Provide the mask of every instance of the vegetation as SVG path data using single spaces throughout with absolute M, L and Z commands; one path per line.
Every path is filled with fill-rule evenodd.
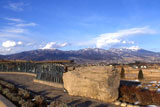
M 125 71 L 123 67 L 121 69 L 121 73 L 120 74 L 121 78 L 125 78 Z
M 0 80 L 0 94 L 1 94 L 7 98 L 15 104 L 16 106 L 21 107 L 49 107 L 47 106 L 49 102 L 47 102 L 46 98 L 43 98 L 45 97 L 38 95 L 34 95 L 33 97 L 33 93 L 32 93 L 28 90 L 20 88 L 18 88 L 14 85 L 10 83 L 3 80 Z M 50 104 L 50 107 L 70 107 L 67 104 L 59 100 L 59 101 L 57 100 L 56 101 L 52 101 Z
M 140 105 L 160 105 L 160 93 L 159 93 L 155 91 L 147 90 L 143 88 L 137 88 L 136 86 L 132 86 L 122 85 L 120 87 L 119 94 L 120 92 L 120 96 L 119 100 L 121 100 L 123 102 L 133 103 L 137 101 L 141 102 L 140 103 Z
M 144 78 L 143 75 L 143 73 L 141 69 L 140 68 L 138 75 L 138 79 L 141 80 Z
M 137 89 L 136 86 L 132 86 L 122 85 L 120 88 L 120 100 L 124 101 L 125 102 L 133 103 L 137 101 L 136 92 Z
M 50 107 L 70 107 L 68 105 L 64 103 L 59 100 L 54 100 L 56 101 L 51 102 Z

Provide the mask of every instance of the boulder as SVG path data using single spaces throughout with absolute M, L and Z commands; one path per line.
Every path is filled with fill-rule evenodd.
M 95 99 L 100 100 L 106 102 L 111 102 L 115 101 L 118 97 L 119 93 L 118 92 L 118 90 L 120 82 L 120 76 L 117 70 L 112 67 L 103 66 L 94 66 L 90 67 L 82 67 L 78 68 L 75 70 L 68 72 L 64 73 L 63 76 L 64 88 L 68 91 L 69 95 L 77 96 L 81 96 Z

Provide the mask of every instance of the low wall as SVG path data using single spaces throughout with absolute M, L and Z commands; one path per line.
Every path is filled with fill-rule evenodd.
M 55 87 L 60 88 L 64 88 L 63 84 L 56 83 L 54 82 L 50 82 L 42 80 L 34 79 L 33 81 L 38 83 L 46 85 Z
M 61 64 L 51 63 L 43 62 L 45 63 L 40 63 L 24 62 L 1 62 L 0 65 L 0 73 L 5 73 L 3 72 L 7 73 L 18 74 L 22 74 L 34 76 L 37 80 L 41 80 L 51 82 L 62 84 L 63 84 L 63 78 L 62 80 L 63 74 L 63 73 L 67 71 L 68 70 L 65 66 Z
M 36 74 L 32 73 L 20 72 L 1 72 L 0 70 L 0 74 L 22 74 L 31 76 L 36 77 Z

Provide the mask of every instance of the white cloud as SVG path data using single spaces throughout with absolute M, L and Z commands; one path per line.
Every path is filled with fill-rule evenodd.
M 61 44 L 56 45 L 59 47 L 64 47 L 68 45 L 68 44 L 69 43 L 65 42 Z
M 7 33 L 17 33 L 18 34 L 26 32 L 26 29 L 20 28 L 8 27 L 5 28 L 0 31 Z
M 13 50 L 10 48 L 1 48 L 0 51 L 1 56 L 2 55 L 6 55 L 12 53 Z
M 23 36 L 22 35 L 12 34 L 13 33 L 0 32 L 0 40 L 3 38 L 22 38 Z
M 12 49 L 10 48 L 6 48 L 6 51 L 10 52 Z
M 136 42 L 132 41 L 127 42 L 130 44 L 134 44 Z
M 33 42 L 30 42 L 26 44 L 26 46 L 30 46 L 34 44 Z
M 16 42 L 15 41 L 11 41 L 9 40 L 2 43 L 3 48 L 4 47 L 7 48 L 11 47 L 15 47 L 16 46 Z
M 25 4 L 22 2 L 19 2 L 15 3 L 10 3 L 6 6 L 3 8 L 7 8 L 14 11 L 23 11 L 24 9 Z
M 33 27 L 37 25 L 36 23 L 28 23 L 26 24 L 18 24 L 15 26 L 20 27 L 24 27 L 33 26 Z
M 18 41 L 17 44 L 18 45 L 22 45 L 23 44 L 22 41 Z
M 120 42 L 123 44 L 134 44 L 134 41 L 126 41 L 124 40 Z
M 0 33 L 0 40 L 1 44 L 0 49 L 0 54 L 9 54 L 18 52 L 26 50 L 29 50 L 30 48 L 34 49 L 34 47 L 26 43 L 30 43 L 34 41 L 32 37 L 30 36 L 34 35 L 31 29 L 27 28 L 24 27 L 27 26 L 34 26 L 37 24 L 33 23 L 24 24 L 25 21 L 21 19 L 11 18 L 7 18 L 9 17 L 3 19 L 7 20 L 9 23 L 8 22 L 6 26 L 1 26 Z M 22 42 L 23 40 L 24 42 L 24 43 Z M 15 40 L 17 41 L 12 41 Z
M 8 17 L 4 18 L 4 19 L 15 22 L 23 22 L 23 20 L 22 19 L 14 18 L 9 18 Z
M 9 48 L 14 47 L 18 45 L 22 45 L 23 43 L 20 41 L 16 42 L 14 41 L 8 40 L 4 42 L 3 41 L 2 46 L 5 48 Z
M 47 43 L 42 49 L 53 49 L 56 44 L 56 42 L 49 42 L 51 43 Z
M 124 44 L 128 43 L 124 40 L 124 41 L 121 42 Z
M 68 45 L 69 44 L 65 42 L 63 43 L 50 42 L 48 43 L 42 48 L 40 49 L 53 49 L 60 48 L 64 47 Z
M 120 42 L 124 43 L 128 43 L 121 39 L 126 39 L 124 38 L 128 36 L 139 35 L 148 34 L 152 34 L 157 33 L 153 30 L 148 28 L 150 27 L 143 27 L 141 28 L 134 28 L 122 30 L 112 33 L 107 33 L 99 35 L 96 39 L 96 47 L 100 48 L 109 46 L 110 45 L 116 44 L 118 43 L 122 43 Z M 134 42 L 132 41 L 128 42 L 131 44 L 134 44 Z
M 142 49 L 138 46 L 132 46 L 130 47 L 124 47 L 125 49 L 136 50 Z
M 22 23 L 25 22 L 21 19 L 13 18 L 3 18 L 10 21 L 17 22 L 15 23 L 8 23 L 8 25 L 1 28 L 0 33 L 1 35 L 1 33 L 6 34 L 21 34 L 24 33 L 22 34 L 26 33 L 24 34 L 28 33 L 28 31 L 29 29 L 23 27 L 33 27 L 37 25 L 37 24 L 33 22 L 31 23 Z

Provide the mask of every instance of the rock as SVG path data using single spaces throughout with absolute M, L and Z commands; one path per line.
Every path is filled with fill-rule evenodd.
M 122 107 L 126 107 L 127 105 L 127 103 L 121 103 L 121 105 Z
M 133 104 L 137 105 L 140 104 L 140 101 L 137 101 Z
M 127 107 L 134 107 L 134 105 L 130 104 L 128 104 Z
M 121 102 L 119 101 L 117 101 L 113 104 L 117 105 L 121 105 Z
M 135 107 L 139 107 L 141 106 L 135 105 L 133 106 Z
M 106 102 L 111 102 L 115 101 L 118 97 L 118 90 L 120 82 L 120 76 L 117 70 L 112 67 L 93 66 L 91 67 L 80 67 L 73 71 L 67 72 L 63 74 L 63 77 L 64 87 L 70 95 L 76 96 L 80 96 L 87 97 L 99 100 Z

